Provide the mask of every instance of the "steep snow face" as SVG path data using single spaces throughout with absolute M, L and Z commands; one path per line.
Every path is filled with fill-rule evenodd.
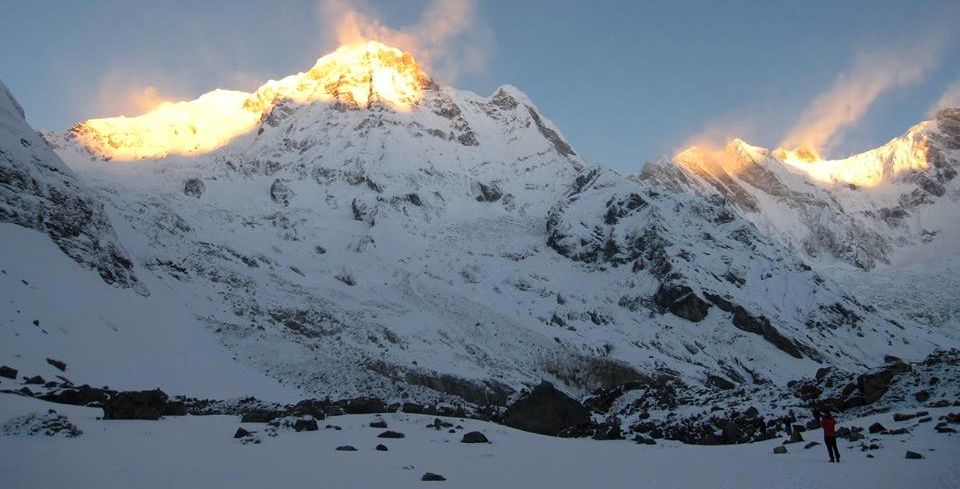
M 48 146 L 46 141 L 26 123 L 23 110 L 4 85 L 0 82 L 0 223 L 12 223 L 46 233 L 62 251 L 83 266 L 97 271 L 104 281 L 119 287 L 132 288 L 145 295 L 146 289 L 139 285 L 130 259 L 118 242 L 113 229 L 100 203 L 76 178 L 73 173 Z

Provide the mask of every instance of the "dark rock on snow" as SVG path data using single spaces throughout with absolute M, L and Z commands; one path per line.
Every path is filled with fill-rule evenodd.
M 387 451 L 389 450 L 388 447 L 382 444 L 378 444 L 375 449 L 378 451 Z
M 486 436 L 482 432 L 472 431 L 474 432 L 469 432 L 463 435 L 461 443 L 475 444 L 476 443 L 490 443 Z
M 252 433 L 241 427 L 239 427 L 236 431 L 233 437 L 235 439 L 237 439 L 247 437 L 252 435 Z
M 787 448 L 783 446 L 776 446 L 778 447 L 774 447 L 773 452 L 775 454 L 786 454 L 787 452 Z
M 447 479 L 441 475 L 428 472 L 421 477 L 421 481 L 444 481 Z
M 50 358 L 47 358 L 46 361 L 48 364 L 56 368 L 62 372 L 66 371 L 66 364 L 65 362 Z
M 379 438 L 392 439 L 400 439 L 406 436 L 402 433 L 394 431 L 386 431 L 377 436 Z
M 344 446 L 339 446 L 334 450 L 337 451 L 356 451 L 358 450 L 354 447 L 349 445 L 342 445 Z
M 541 434 L 557 436 L 564 429 L 574 426 L 590 423 L 590 413 L 582 404 L 558 390 L 550 382 L 543 381 L 529 393 L 507 408 L 504 419 L 505 425 L 522 430 Z
M 868 430 L 870 434 L 874 434 L 881 433 L 887 431 L 887 430 L 883 425 L 878 422 L 874 422 L 868 429 Z
M 104 419 L 133 419 L 156 420 L 160 418 L 164 411 L 167 403 L 168 396 L 160 390 L 120 392 L 105 403 L 103 407 Z
M 908 459 L 924 459 L 923 455 L 912 451 L 907 450 L 909 451 L 906 451 L 905 458 Z
M 10 379 L 17 379 L 18 370 L 12 368 L 5 365 L 0 366 L 0 377 L 4 377 Z

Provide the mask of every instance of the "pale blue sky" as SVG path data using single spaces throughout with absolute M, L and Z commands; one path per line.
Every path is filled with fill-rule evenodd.
M 717 122 L 733 127 L 748 122 L 744 137 L 758 145 L 773 146 L 798 119 L 800 112 L 860 55 L 869 54 L 910 64 L 905 48 L 924 42 L 940 49 L 918 81 L 883 92 L 859 121 L 841 134 L 834 156 L 869 148 L 897 135 L 922 118 L 950 84 L 960 79 L 960 14 L 957 0 L 752 2 L 658 1 L 480 1 L 469 34 L 448 42 L 456 56 L 472 45 L 487 53 L 486 65 L 461 67 L 455 85 L 486 95 L 505 82 L 524 90 L 588 160 L 626 172 L 636 171 L 642 162 L 673 151 L 692 135 Z M 304 70 L 337 45 L 319 0 L 287 1 L 51 1 L 5 1 L 0 27 L 0 76 L 20 100 L 36 128 L 62 130 L 78 120 L 111 114 L 110 96 L 118 87 L 154 85 L 164 94 L 191 98 L 215 87 L 249 89 L 263 80 Z M 427 0 L 369 1 L 365 7 L 392 28 L 415 24 Z

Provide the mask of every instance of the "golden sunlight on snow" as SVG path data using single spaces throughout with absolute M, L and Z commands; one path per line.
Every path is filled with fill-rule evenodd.
M 410 54 L 374 41 L 365 41 L 344 46 L 321 58 L 309 71 L 267 82 L 252 93 L 216 89 L 190 101 L 166 102 L 141 115 L 133 117 L 122 116 L 89 120 L 77 124 L 72 131 L 90 149 L 103 157 L 123 161 L 164 157 L 171 154 L 194 155 L 206 153 L 225 145 L 233 138 L 254 129 L 279 100 L 290 100 L 297 103 L 338 102 L 361 108 L 368 108 L 377 101 L 400 111 L 410 111 L 419 101 L 430 80 Z

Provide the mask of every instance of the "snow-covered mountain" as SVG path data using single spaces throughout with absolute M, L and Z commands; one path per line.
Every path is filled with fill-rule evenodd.
M 959 292 L 957 251 L 960 247 L 960 225 L 956 218 L 960 209 L 960 108 L 939 110 L 932 120 L 922 122 L 881 147 L 840 160 L 807 162 L 790 151 L 761 149 L 736 139 L 719 149 L 692 147 L 677 154 L 673 160 L 649 164 L 633 179 L 664 184 L 676 190 L 724 197 L 738 213 L 754 223 L 761 232 L 781 242 L 796 254 L 832 275 L 867 301 L 887 305 L 926 323 L 939 324 L 957 320 L 958 305 L 944 296 Z M 902 280 L 905 274 L 920 279 Z
M 820 271 L 816 257 L 826 249 L 864 269 L 886 260 L 893 246 L 870 219 L 833 207 L 835 190 L 803 185 L 796 175 L 769 162 L 764 151 L 738 144 L 751 170 L 728 178 L 687 165 L 650 164 L 639 177 L 627 178 L 583 161 L 554 125 L 518 89 L 505 85 L 486 97 L 436 84 L 392 49 L 370 43 L 348 65 L 324 57 L 310 71 L 266 85 L 253 94 L 229 95 L 230 111 L 255 111 L 255 126 L 210 151 L 191 136 L 187 151 L 175 146 L 184 126 L 176 125 L 147 152 L 136 152 L 146 119 L 81 124 L 66 133 L 44 135 L 107 211 L 134 272 L 151 296 L 139 299 L 155 311 L 176 304 L 177 326 L 215 337 L 221 346 L 210 356 L 230 356 L 243 369 L 266 375 L 313 397 L 371 395 L 387 399 L 504 404 L 517 390 L 546 378 L 575 394 L 665 374 L 695 385 L 784 383 L 830 364 L 854 372 L 882 363 L 886 354 L 917 360 L 938 347 L 957 345 L 956 330 L 921 324 L 890 309 L 883 312 Z M 861 231 L 868 237 L 851 247 L 798 247 L 792 236 L 750 214 L 776 208 L 797 220 L 820 205 L 821 215 L 849 219 L 826 239 L 838 243 Z M 382 64 L 398 60 L 418 85 L 404 88 L 401 105 L 383 86 Z M 28 354 L 60 357 L 81 372 L 93 356 L 76 350 L 46 351 L 38 339 Z M 792 192 L 810 204 L 791 208 L 757 187 L 745 188 L 744 178 L 767 179 L 769 192 Z M 923 227 L 903 226 L 904 239 L 922 240 Z M 63 318 L 79 304 L 55 305 Z M 74 336 L 100 324 L 76 325 Z M 3 196 L 7 206 L 22 192 Z M 162 157 L 144 157 L 159 147 Z M 15 355 L 0 362 L 23 363 Z M 112 158 L 113 151 L 136 159 Z

